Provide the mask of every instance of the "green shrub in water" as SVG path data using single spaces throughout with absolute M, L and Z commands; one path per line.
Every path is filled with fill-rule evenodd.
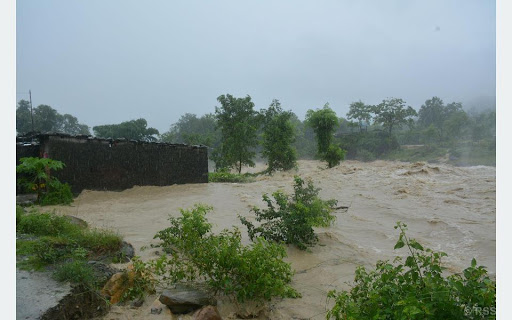
M 206 218 L 206 214 L 213 208 L 203 205 L 197 205 L 191 210 L 181 210 L 181 218 L 169 218 L 171 226 L 157 233 L 154 238 L 162 240 L 160 245 L 170 254 L 152 262 L 152 268 L 156 274 L 169 282 L 174 283 L 182 281 L 204 281 L 213 292 L 231 296 L 240 302 L 247 300 L 269 300 L 273 297 L 296 297 L 300 295 L 289 284 L 293 275 L 290 265 L 282 260 L 286 255 L 286 251 L 281 245 L 269 242 L 263 239 L 258 239 L 254 244 L 246 246 L 241 243 L 241 235 L 238 229 L 225 230 L 218 234 L 211 234 L 211 225 Z
M 305 249 L 309 246 L 313 245 L 318 239 L 313 229 L 314 226 L 319 226 L 326 227 L 334 223 L 335 217 L 331 214 L 333 206 L 338 202 L 335 200 L 323 200 L 318 197 L 319 188 L 315 188 L 311 180 L 306 182 L 298 176 L 294 176 L 294 195 L 289 196 L 280 191 L 272 193 L 273 200 L 266 194 L 263 195 L 263 199 L 267 204 L 268 209 L 259 210 L 256 206 L 252 209 L 256 216 L 258 222 L 264 221 L 261 225 L 256 226 L 244 217 L 239 217 L 242 223 L 247 227 L 249 236 L 252 240 L 255 238 L 261 237 L 271 241 L 282 242 L 295 245 L 301 249 Z
M 406 247 L 410 254 L 404 261 L 398 256 L 393 263 L 379 260 L 374 271 L 369 271 L 361 266 L 356 269 L 355 283 L 350 291 L 332 291 L 328 293 L 328 297 L 334 300 L 334 306 L 327 312 L 327 319 L 397 319 L 401 320 L 418 319 L 496 319 L 496 282 L 488 276 L 485 267 L 477 265 L 477 261 L 473 259 L 470 266 L 461 273 L 445 277 L 443 273 L 444 269 L 441 264 L 441 259 L 447 255 L 443 252 L 435 252 L 429 249 L 425 249 L 416 241 L 405 236 L 406 225 L 398 222 L 395 228 L 400 230 L 400 235 L 394 249 Z
M 344 161 L 345 155 L 345 150 L 341 149 L 339 146 L 331 144 L 328 148 L 326 152 L 322 155 L 322 159 L 328 163 L 328 168 L 332 168 L 340 164 L 343 159 Z

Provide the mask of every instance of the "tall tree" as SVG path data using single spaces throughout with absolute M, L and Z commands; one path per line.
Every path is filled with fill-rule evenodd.
M 287 170 L 291 169 L 295 166 L 297 157 L 296 151 L 293 145 L 296 136 L 294 127 L 291 121 L 292 111 L 283 111 L 279 100 L 274 99 L 269 108 L 265 110 L 261 110 L 261 114 L 264 116 L 263 135 L 263 149 L 262 154 L 267 160 L 267 171 L 271 173 L 277 170 Z
M 74 135 L 81 134 L 90 135 L 89 127 L 87 125 L 79 123 L 77 118 L 69 114 L 61 115 L 59 112 L 48 105 L 40 105 L 33 109 L 33 114 L 32 114 L 34 126 L 33 131 L 32 128 L 32 121 L 29 102 L 25 100 L 19 100 L 16 112 L 16 129 L 18 134 L 22 135 L 32 131 L 40 132 L 59 132 Z
M 32 131 L 32 123 L 30 105 L 29 101 L 24 100 L 20 100 L 17 107 L 16 112 L 16 130 L 18 134 L 22 135 Z
M 79 123 L 77 118 L 69 114 L 64 114 L 62 117 L 62 131 L 69 134 L 74 135 L 90 135 L 89 127 L 87 125 Z
M 412 117 L 416 116 L 417 112 L 413 108 L 409 106 L 405 107 L 405 101 L 401 99 L 397 98 L 384 99 L 379 105 L 373 107 L 373 111 L 375 115 L 374 120 L 375 123 L 380 124 L 391 134 L 394 127 L 401 127 L 402 125 L 411 123 L 413 121 Z
M 306 114 L 306 118 L 305 120 L 306 124 L 312 128 L 316 136 L 317 144 L 318 154 L 321 155 L 325 154 L 328 150 L 332 142 L 334 133 L 339 125 L 339 120 L 337 117 L 335 112 L 330 108 L 327 102 L 322 109 L 313 110 L 309 109 Z
M 444 120 L 445 107 L 442 99 L 438 97 L 434 96 L 432 99 L 426 100 L 424 105 L 422 105 L 418 113 L 418 123 L 424 127 L 429 127 L 431 124 L 440 129 Z
M 33 110 L 34 122 L 35 127 L 36 131 L 45 132 L 62 132 L 62 116 L 54 109 L 48 105 L 40 105 Z
M 147 121 L 141 117 L 140 119 L 127 121 L 123 122 L 119 124 L 103 125 L 93 127 L 93 131 L 97 137 L 106 138 L 110 138 L 114 139 L 121 138 L 137 140 L 148 141 L 156 141 L 157 139 L 155 136 L 159 134 L 158 130 L 151 127 L 147 128 Z
M 254 104 L 248 94 L 245 98 L 236 98 L 229 94 L 219 96 L 217 99 L 221 106 L 215 108 L 215 116 L 217 120 L 217 124 L 222 134 L 220 151 L 218 149 L 218 158 L 222 159 L 223 164 L 229 167 L 236 167 L 239 173 L 241 173 L 242 166 L 247 165 L 252 167 L 256 165 L 252 160 L 256 153 L 252 149 L 257 146 L 257 131 L 259 127 L 259 119 L 258 114 L 254 109 Z
M 295 128 L 296 136 L 295 142 L 293 144 L 294 148 L 296 149 L 298 154 L 298 158 L 304 159 L 314 159 L 316 152 L 317 145 L 316 147 L 315 135 L 313 129 L 305 124 L 305 121 L 302 121 L 292 112 L 290 120 Z
M 363 125 L 366 124 L 368 125 L 372 117 L 372 106 L 368 105 L 366 105 L 361 101 L 357 101 L 359 102 L 354 102 L 350 104 L 349 112 L 347 114 L 347 118 L 351 120 L 356 120 L 358 124 L 360 132 L 363 130 Z
M 469 117 L 463 109 L 461 103 L 453 102 L 446 106 L 444 114 L 445 119 L 443 122 L 443 130 L 448 140 L 460 138 L 462 136 L 463 136 L 469 124 Z
M 469 113 L 469 120 L 471 124 L 471 135 L 474 140 L 479 140 L 485 138 L 495 138 L 496 134 L 496 110 L 486 110 L 481 112 L 474 111 Z
M 453 102 L 445 105 L 441 99 L 437 97 L 433 97 L 425 102 L 420 109 L 418 113 L 418 123 L 424 128 L 424 133 L 431 136 L 434 131 L 438 131 L 436 135 L 439 141 L 456 139 L 462 135 L 470 121 L 468 116 L 462 107 L 462 104 L 458 102 Z
M 166 142 L 181 143 L 196 145 L 200 144 L 215 148 L 220 142 L 220 134 L 216 128 L 216 120 L 213 114 L 208 114 L 198 117 L 195 114 L 187 113 L 181 116 L 177 123 L 172 124 L 169 131 L 161 135 L 161 139 Z

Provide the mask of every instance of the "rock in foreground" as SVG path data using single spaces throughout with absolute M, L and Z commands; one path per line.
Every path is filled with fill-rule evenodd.
M 216 305 L 216 300 L 205 293 L 197 289 L 185 286 L 181 286 L 176 288 L 172 289 L 165 290 L 160 296 L 159 301 L 168 306 L 172 313 L 177 314 L 188 313 L 207 305 Z
M 194 319 L 197 320 L 222 320 L 222 319 L 216 307 L 211 305 L 202 308 L 195 313 L 194 315 Z

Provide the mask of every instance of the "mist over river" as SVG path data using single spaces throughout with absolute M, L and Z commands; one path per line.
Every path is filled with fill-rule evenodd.
M 241 230 L 246 244 L 250 243 L 246 230 L 237 217 L 241 215 L 254 222 L 251 206 L 265 207 L 261 195 L 280 189 L 292 194 L 293 176 L 298 175 L 305 179 L 311 178 L 320 191 L 320 198 L 338 200 L 338 206 L 349 206 L 348 210 L 335 210 L 337 219 L 333 226 L 315 229 L 319 237 L 319 243 L 306 252 L 288 246 L 288 261 L 296 272 L 292 284 L 303 296 L 299 299 L 273 299 L 259 318 L 266 319 L 325 319 L 325 313 L 330 304 L 326 297 L 328 291 L 334 289 L 348 289 L 358 265 L 373 268 L 378 260 L 392 259 L 396 255 L 406 255 L 405 249 L 393 251 L 399 233 L 393 228 L 398 220 L 408 224 L 408 235 L 426 247 L 447 253 L 444 263 L 449 272 L 459 272 L 470 264 L 473 257 L 494 277 L 496 268 L 496 167 L 459 167 L 443 164 L 379 161 L 371 162 L 345 161 L 336 168 L 327 169 L 321 161 L 303 160 L 298 162 L 298 169 L 269 176 L 258 176 L 255 182 L 242 184 L 220 183 L 177 185 L 162 187 L 136 187 L 120 192 L 83 191 L 70 206 L 55 206 L 56 213 L 73 215 L 87 221 L 91 226 L 116 230 L 135 247 L 136 253 L 144 260 L 155 258 L 155 249 L 139 250 L 155 242 L 152 236 L 169 225 L 168 216 L 180 216 L 179 208 L 190 208 L 197 203 L 209 204 L 215 209 L 206 217 L 213 225 L 213 233 L 237 225 Z M 169 314 L 151 315 L 149 309 L 158 294 L 147 298 L 143 306 L 137 309 L 126 306 L 114 306 L 104 319 L 169 319 Z M 236 319 L 234 305 L 226 299 L 220 301 L 218 308 L 224 319 Z M 255 172 L 265 168 L 262 164 L 250 171 Z M 189 319 L 188 315 L 173 318 Z

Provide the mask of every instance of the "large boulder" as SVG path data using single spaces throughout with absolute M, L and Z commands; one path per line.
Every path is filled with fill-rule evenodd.
M 159 300 L 164 304 L 169 307 L 172 313 L 177 314 L 184 313 L 188 313 L 207 305 L 215 305 L 217 304 L 216 300 L 203 291 L 191 287 L 185 286 L 179 286 L 172 289 L 165 290 L 160 296 Z

